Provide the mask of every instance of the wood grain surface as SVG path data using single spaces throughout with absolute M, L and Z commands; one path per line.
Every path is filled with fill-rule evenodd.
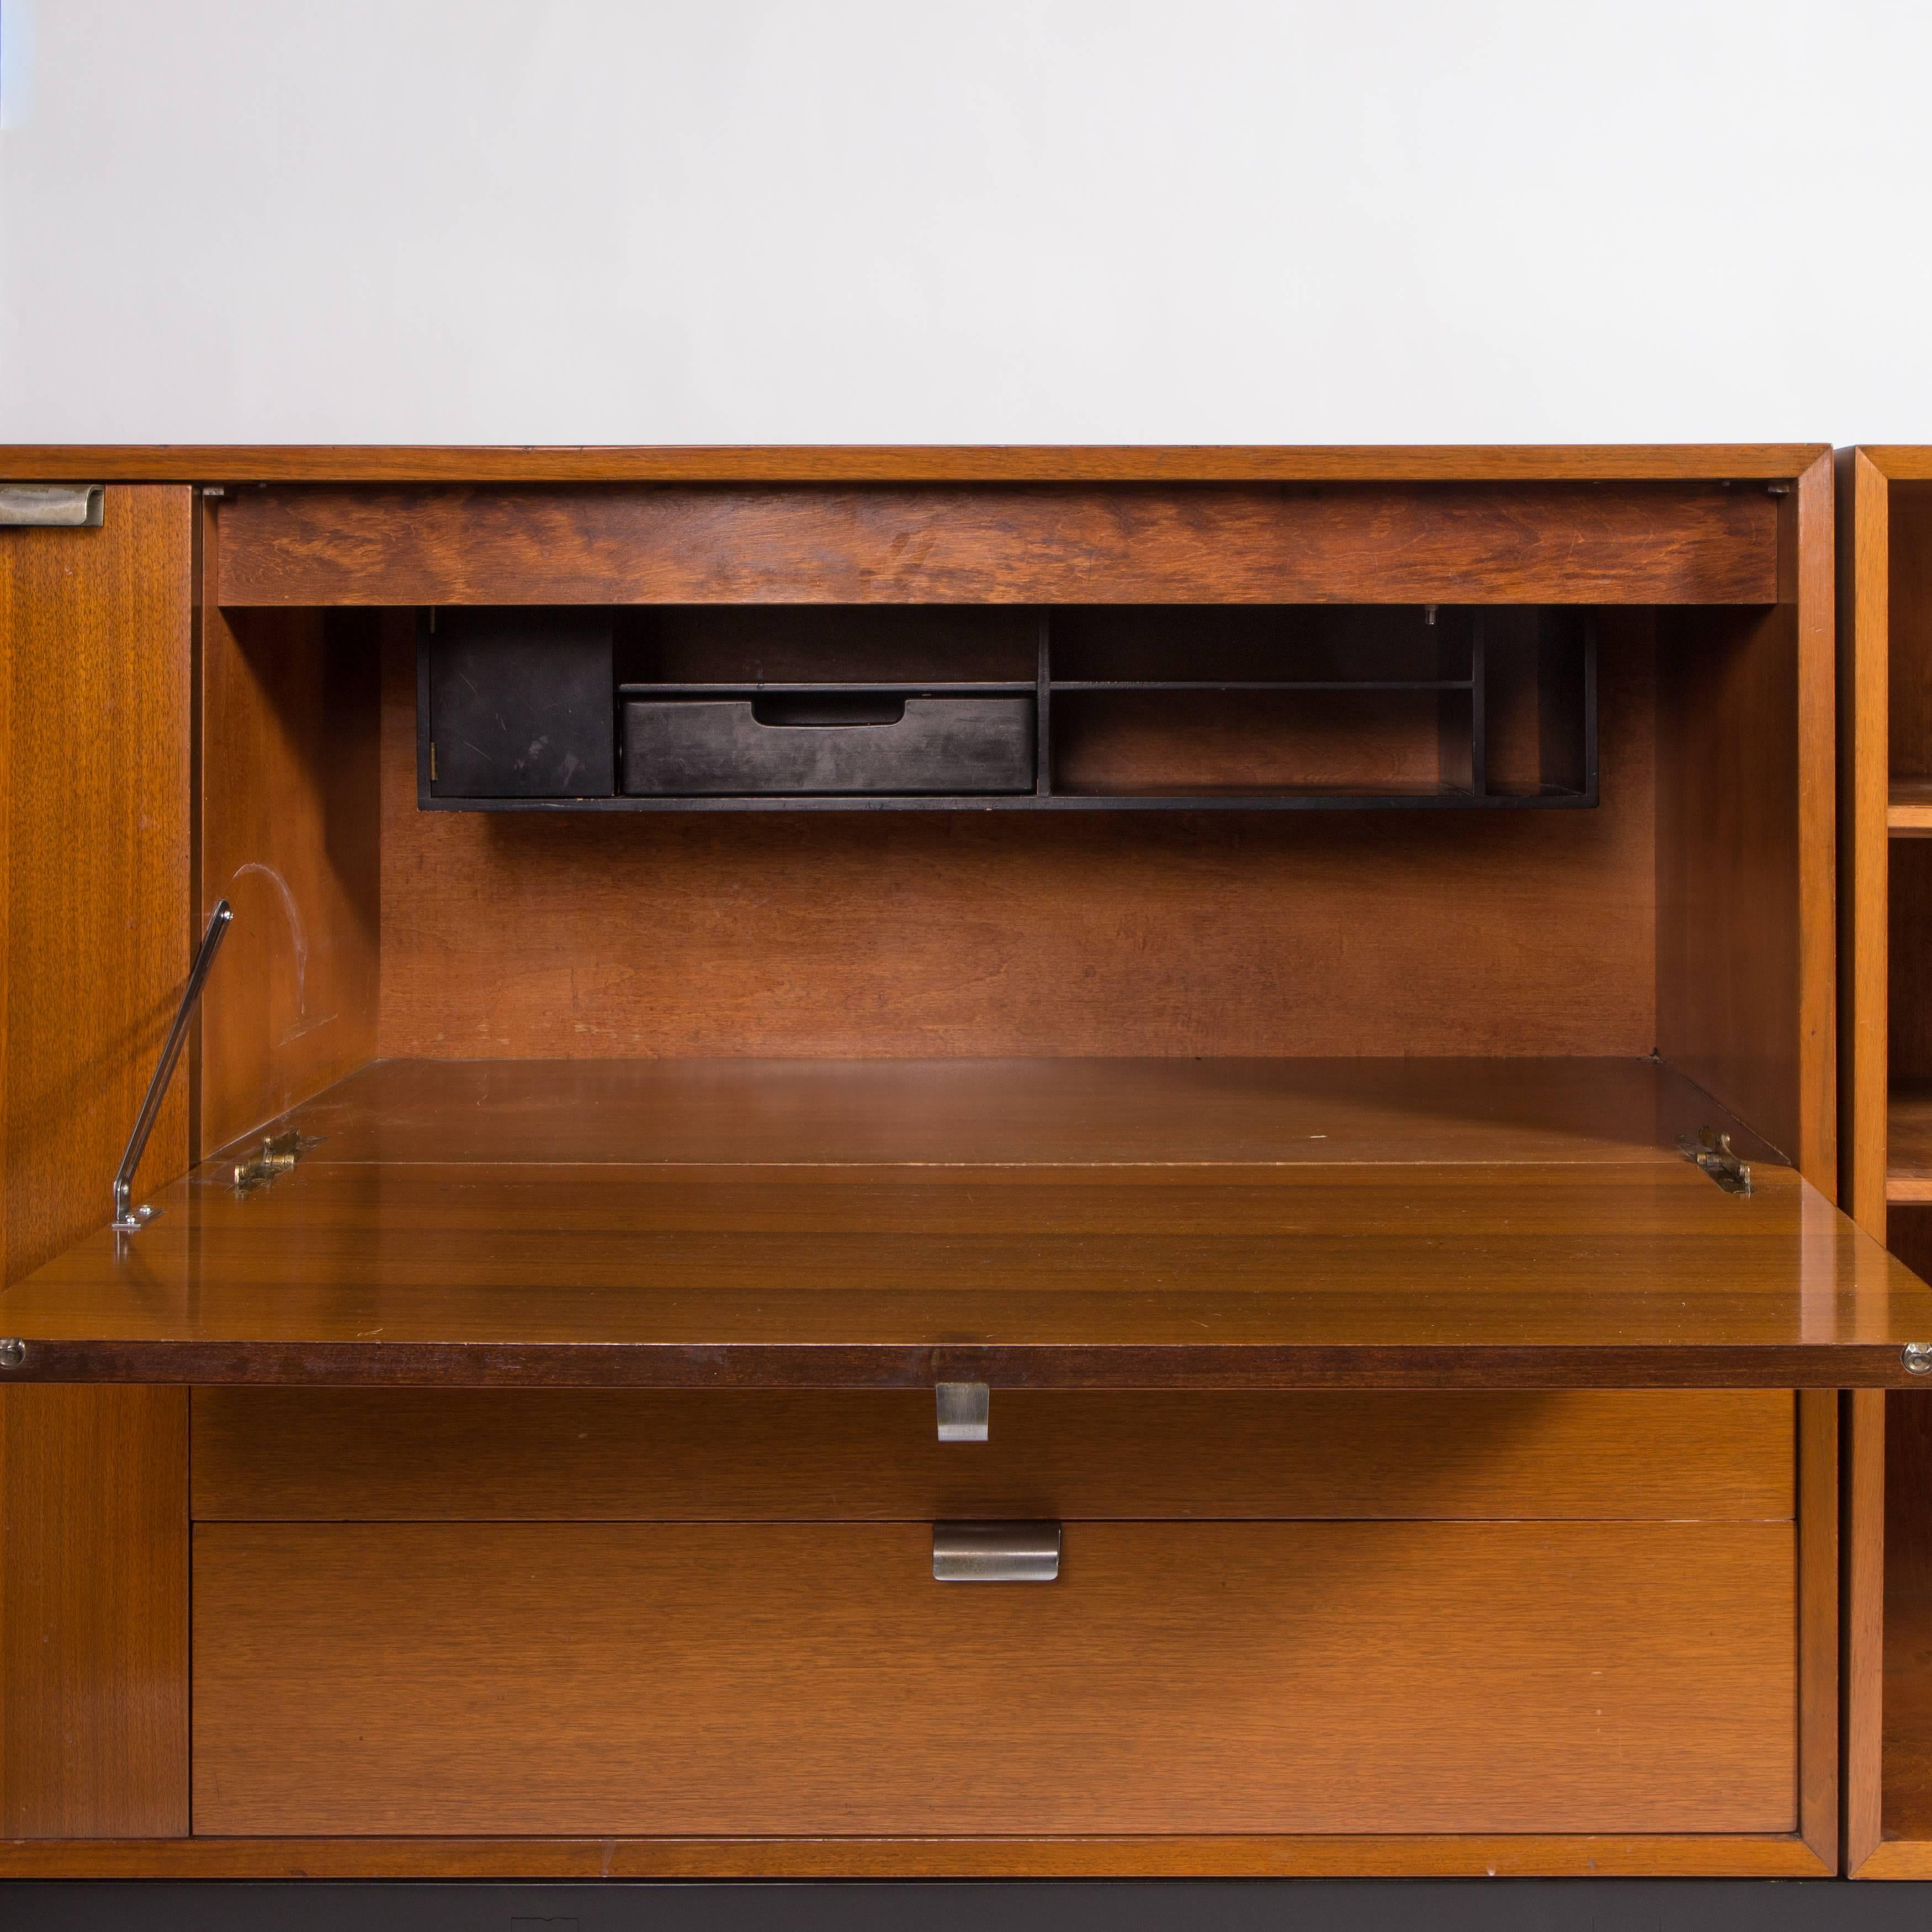
M 1206 814 L 668 814 L 652 818 L 424 812 L 417 808 L 414 625 L 390 620 L 383 749 L 380 1053 L 451 1058 L 748 1055 L 1648 1054 L 1658 1045 L 1652 638 L 1647 614 L 1606 616 L 1600 697 L 1603 804 L 1594 812 Z
M 1680 1164 L 1679 1138 L 1712 1126 L 1747 1160 L 1777 1162 L 1776 1154 L 1682 1075 L 1650 1058 L 1082 1058 L 394 1060 L 372 1063 L 272 1124 L 314 1139 L 310 1165 L 494 1163 L 692 1168 L 917 1171 L 922 1178 L 964 1169 L 1016 1180 L 1030 1172 L 1186 1169 L 1173 1179 L 1267 1178 L 1266 1169 L 1356 1164 Z
M 188 1829 L 188 1397 L 184 1390 L 46 1387 L 0 1390 L 0 1831 L 16 1838 L 166 1835 Z
M 1772 1520 L 1793 1516 L 1794 1402 L 1789 1392 L 1594 1392 L 1520 1394 L 998 1392 L 986 1444 L 939 1443 L 932 1395 L 923 1393 L 417 1391 L 202 1388 L 193 1394 L 194 1514 L 199 1520 L 781 1520 L 1460 1518 Z
M 380 676 L 377 627 L 364 613 L 225 612 L 211 604 L 203 613 L 201 916 L 225 896 L 236 911 L 219 962 L 222 980 L 206 1006 L 200 1030 L 200 1129 L 204 1150 L 244 1133 L 368 1060 L 376 1049 L 380 861 L 378 756 Z
M 1350 1166 L 1285 1169 L 1270 1184 L 904 1179 L 703 1180 L 698 1171 L 467 1165 L 338 1166 L 311 1159 L 272 1187 L 241 1199 L 224 1183 L 177 1184 L 137 1243 L 90 1240 L 0 1298 L 0 1332 L 27 1338 L 20 1378 L 738 1387 L 927 1387 L 943 1378 L 1012 1387 L 1906 1386 L 1901 1344 L 1932 1334 L 1932 1292 L 1788 1170 L 1762 1167 L 1751 1197 L 1726 1194 L 1690 1164 L 1424 1167 Z
M 1790 1830 L 1796 1811 L 1794 1538 L 1790 1525 L 1332 1524 L 1070 1525 L 1059 1582 L 1036 1587 L 935 1585 L 926 1526 L 202 1526 L 195 1533 L 194 1824 L 200 1832 L 802 1833 Z
M 10 481 L 99 479 L 195 482 L 1153 482 L 1762 479 L 1791 478 L 1829 449 L 1826 445 L 1743 445 L 1256 446 L 494 446 L 0 445 L 0 472 Z M 1874 458 L 1888 464 L 1900 452 L 1873 451 Z
M 101 528 L 0 531 L 0 638 L 5 640 L 6 953 L 4 1018 L 5 1181 L 0 1274 L 16 1280 L 110 1217 L 111 1182 L 175 1006 L 188 964 L 191 568 L 190 493 L 184 488 L 115 488 L 107 492 Z M 186 1100 L 178 1087 L 158 1120 L 136 1185 L 150 1188 L 182 1172 L 188 1160 Z
M 720 1879 L 1089 1877 L 1624 1876 L 1815 1878 L 1832 1875 L 1798 1834 L 1351 1834 L 955 1838 L 682 1839 L 668 1838 L 198 1837 L 179 1840 L 0 1841 L 0 1876 L 15 1878 L 179 1879 Z
M 1857 1876 L 1882 1841 L 1883 1721 L 1886 1613 L 1885 1546 L 1886 1408 L 1894 1398 L 1885 1391 L 1859 1390 L 1844 1395 L 1843 1528 L 1845 1547 L 1843 1636 L 1840 1681 L 1844 1718 L 1843 1760 L 1844 1869 L 1847 1876 Z
M 1787 1154 L 1813 1184 L 1834 1195 L 1838 1185 L 1834 640 L 1832 625 L 1831 473 L 1826 464 L 1810 470 L 1784 502 L 1789 570 L 1778 605 L 1762 612 L 1668 614 L 1660 628 L 1658 766 L 1658 1044 L 1661 1052 Z
M 1052 484 L 840 487 L 767 485 L 272 488 L 244 490 L 221 504 L 218 596 L 223 605 L 603 604 L 1547 602 L 1568 604 L 1768 604 L 1778 596 L 1778 504 L 1762 488 L 1694 483 L 1361 484 L 1102 487 Z
M 1841 1201 L 1866 1232 L 1883 1238 L 1887 1162 L 1886 1098 L 1888 1081 L 1888 848 L 1897 782 L 1890 778 L 1889 488 L 1883 476 L 1861 452 L 1847 450 L 1838 458 L 1839 794 L 1840 1049 Z
M 1888 1170 L 1886 1179 L 1886 1199 L 1893 1206 L 1932 1204 L 1932 1082 L 1921 1080 L 1894 1085 L 1888 1096 L 1886 1136 Z
M 1838 1868 L 1841 1834 L 1840 1721 L 1840 1395 L 1835 1390 L 1804 1390 L 1797 1397 L 1798 1714 L 1798 1720 L 1799 1828 L 1808 1844 L 1830 1870 Z

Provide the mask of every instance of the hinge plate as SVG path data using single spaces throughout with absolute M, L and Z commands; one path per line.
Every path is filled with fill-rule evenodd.
M 318 1143 L 318 1139 L 292 1131 L 263 1139 L 257 1152 L 233 1167 L 233 1186 L 237 1194 L 244 1196 L 271 1184 L 294 1168 L 304 1153 Z
M 1750 1166 L 1732 1149 L 1730 1136 L 1707 1126 L 1700 1129 L 1696 1136 L 1682 1136 L 1678 1142 L 1679 1151 L 1726 1192 L 1748 1197 L 1754 1191 Z

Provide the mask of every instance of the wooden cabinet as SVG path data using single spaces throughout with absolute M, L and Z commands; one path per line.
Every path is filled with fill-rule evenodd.
M 1932 914 L 1932 451 L 1883 447 L 1840 454 L 1842 878 L 1844 1199 L 1859 1222 L 1921 1270 L 1932 1265 L 1932 1036 L 1926 1030 L 1928 915 Z M 1848 1396 L 1846 1747 L 1848 1865 L 1862 1876 L 1932 1877 L 1932 1405 L 1922 1388 Z
M 6 452 L 0 471 L 109 482 L 101 527 L 0 533 L 9 639 L 6 1274 L 0 1305 L 4 1870 L 51 1874 L 1814 1874 L 1838 1868 L 1838 1391 L 1869 1418 L 1932 1336 L 1932 1291 L 1835 1202 L 1839 1168 L 1831 459 L 1816 448 L 1567 452 Z M 932 701 L 998 690 L 1029 710 L 1034 763 L 993 794 L 868 778 L 850 793 L 686 789 L 624 769 L 626 707 L 730 700 L 759 729 L 866 730 Z M 221 900 L 233 910 L 184 1070 L 138 1178 L 145 1225 L 108 1228 L 108 1180 L 196 935 Z M 1056 1525 L 1054 1583 L 938 1581 L 935 1524 Z M 518 640 L 461 786 L 439 764 L 437 697 Z M 986 1442 L 938 1439 L 939 1384 L 990 1388 Z M 91 1634 L 44 1680 L 21 1660 L 34 1628 L 80 1616 Z M 556 728 L 610 735 L 586 762 L 545 737 Z M 81 593 L 99 640 L 63 662 Z

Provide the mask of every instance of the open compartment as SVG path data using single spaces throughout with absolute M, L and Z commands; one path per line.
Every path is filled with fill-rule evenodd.
M 571 1373 L 645 1380 L 689 1374 L 703 1337 L 757 1375 L 932 1376 L 934 1347 L 1048 1380 L 1186 1374 L 1203 1349 L 1237 1378 L 1385 1375 L 1396 1310 L 1426 1311 L 1406 1376 L 1594 1378 L 1629 1374 L 1774 1384 L 1901 1373 L 1892 1333 L 1914 1288 L 1841 1222 L 1804 1245 L 1831 1147 L 1828 1012 L 1806 935 L 1829 886 L 1802 759 L 1808 639 L 1774 566 L 1777 499 L 1706 486 L 1614 502 L 1622 562 L 1604 566 L 1600 523 L 1538 547 L 1584 500 L 1560 491 L 1510 511 L 1510 568 L 1457 550 L 1490 501 L 1423 498 L 1444 564 L 1421 580 L 1361 544 L 1277 574 L 1304 601 L 1271 601 L 1240 554 L 1239 518 L 1273 518 L 1276 556 L 1360 508 L 1352 497 L 1202 498 L 1171 528 L 1152 518 L 1108 580 L 1093 546 L 1058 549 L 1064 501 L 1012 499 L 996 566 L 970 559 L 932 502 L 802 508 L 816 534 L 752 596 L 731 587 L 770 506 L 712 496 L 683 537 L 662 496 L 582 496 L 571 516 L 622 518 L 586 548 L 556 506 L 468 502 L 434 570 L 283 530 L 298 500 L 269 494 L 216 512 L 202 658 L 200 878 L 236 915 L 202 1013 L 194 1094 L 199 1168 L 138 1242 L 144 1280 L 180 1276 L 193 1358 L 220 1379 L 230 1342 L 319 1327 L 336 1374 L 420 1344 L 430 1380 L 568 1345 Z M 894 734 L 922 701 L 1031 707 L 1030 790 L 622 796 L 626 711 L 729 702 L 760 733 Z M 123 1252 L 73 1254 L 38 1284 L 70 1330 L 124 1293 Z M 554 547 L 526 560 L 527 604 L 507 603 L 481 534 L 548 516 Z M 645 1228 L 681 1216 L 690 1250 L 610 1241 L 604 1214 L 627 1198 Z M 448 1169 L 493 1175 L 494 1230 L 459 1229 Z M 514 1293 L 502 1260 L 542 1230 L 543 1293 Z M 491 776 L 452 796 L 454 718 Z M 348 1216 L 316 1280 L 308 1216 Z M 389 1314 L 373 1354 L 348 1313 L 372 1294 Z M 995 1190 L 941 1211 L 930 1190 L 964 1178 Z M 658 602 L 623 576 L 654 556 L 668 573 Z M 1216 1187 L 1214 1235 L 1196 1229 L 1198 1185 Z M 1351 811 L 1403 803 L 1577 810 Z M 1084 1235 L 1040 1247 L 1078 1200 Z M 829 1294 L 772 1296 L 764 1269 Z M 1154 1280 L 1210 1296 L 1114 1293 Z
M 424 805 L 446 808 L 783 808 L 805 802 L 819 806 L 1234 807 L 1592 806 L 1597 802 L 1596 616 L 1566 608 L 1101 606 L 977 609 L 944 604 L 902 608 L 460 608 L 427 613 L 418 636 L 418 794 Z

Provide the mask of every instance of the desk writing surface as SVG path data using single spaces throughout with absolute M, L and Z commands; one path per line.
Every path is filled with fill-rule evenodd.
M 1696 1092 L 1651 1063 L 1532 1063 L 1508 1111 L 1509 1064 L 1388 1063 L 1358 1089 L 1334 1070 L 1213 1062 L 1192 1078 L 1125 1066 L 970 1064 L 933 1075 L 923 1119 L 902 1064 L 817 1076 L 778 1064 L 646 1070 L 410 1064 L 358 1074 L 288 1119 L 317 1141 L 281 1179 L 238 1195 L 231 1156 L 154 1195 L 158 1218 L 135 1236 L 100 1232 L 0 1297 L 0 1332 L 27 1342 L 24 1378 L 463 1384 L 914 1387 L 949 1378 L 1018 1386 L 1832 1386 L 1904 1381 L 1900 1344 L 1932 1336 L 1932 1292 L 1786 1168 L 1760 1160 L 1751 1196 L 1730 1194 L 1658 1138 Z M 1172 1079 L 1163 1109 L 1109 1118 L 1093 1103 Z M 1042 1138 L 1032 1163 L 999 1162 L 1024 1115 Z M 844 1102 L 899 1084 L 901 1119 Z M 1598 1108 L 1564 1126 L 1560 1096 L 1582 1091 Z M 1371 1158 L 1368 1130 L 1380 1108 L 1388 1158 Z M 1220 1161 L 1177 1165 L 1184 1147 Z

